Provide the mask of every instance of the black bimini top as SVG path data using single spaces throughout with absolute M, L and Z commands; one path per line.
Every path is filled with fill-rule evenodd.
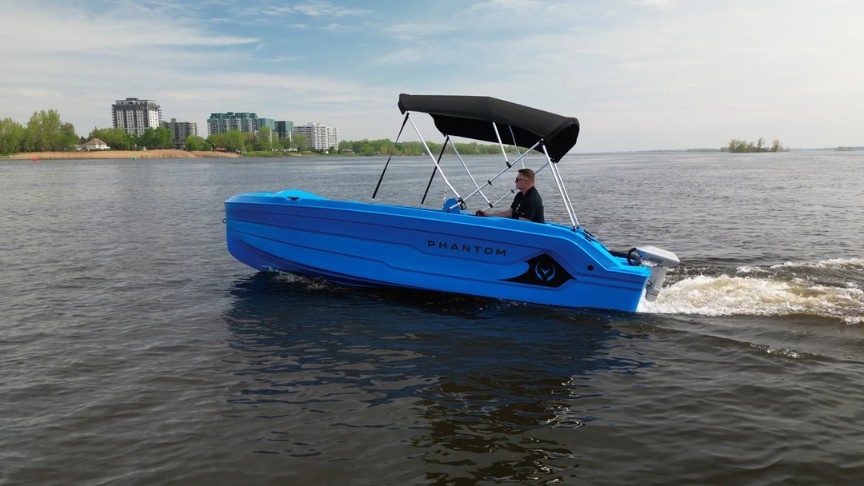
M 532 147 L 541 139 L 553 163 L 559 161 L 576 143 L 580 127 L 577 118 L 563 116 L 490 97 L 471 96 L 421 95 L 400 94 L 398 106 L 403 114 L 409 111 L 427 113 L 432 116 L 436 126 L 443 134 L 497 143 L 499 141 L 491 122 L 498 124 L 498 131 L 502 143 L 528 148 Z

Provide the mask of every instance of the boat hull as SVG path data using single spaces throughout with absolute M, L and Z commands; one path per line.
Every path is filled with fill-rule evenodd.
M 321 278 L 348 285 L 406 287 L 560 306 L 635 311 L 643 294 L 650 272 L 649 268 L 628 265 L 625 259 L 614 256 L 599 242 L 586 232 L 554 224 L 540 224 L 500 218 L 481 218 L 471 215 L 425 209 L 325 199 L 302 191 L 289 190 L 276 193 L 257 193 L 238 195 L 225 202 L 228 251 L 238 260 L 261 271 L 284 271 Z

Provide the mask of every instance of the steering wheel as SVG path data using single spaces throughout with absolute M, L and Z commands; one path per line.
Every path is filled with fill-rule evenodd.
M 641 265 L 641 258 L 638 253 L 635 247 L 629 250 L 627 254 L 627 261 L 629 265 L 633 266 L 637 266 Z

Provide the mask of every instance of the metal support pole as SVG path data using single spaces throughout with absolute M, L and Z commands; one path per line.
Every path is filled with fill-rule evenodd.
M 421 141 L 427 153 L 435 165 L 437 169 L 441 174 L 442 178 L 447 186 L 452 192 L 459 200 L 463 200 L 456 189 L 453 186 L 442 169 L 438 161 L 432 153 L 426 141 L 420 132 L 416 125 L 411 118 L 406 115 L 406 119 L 411 122 L 414 129 Z
M 543 148 L 543 152 L 550 164 L 550 169 L 564 203 L 564 205 L 572 224 L 573 230 L 575 230 L 580 226 L 574 210 L 567 194 L 566 188 L 564 186 L 563 181 L 557 168 L 549 156 L 544 143 Z
M 421 206 L 424 204 L 430 188 L 438 169 L 437 164 L 435 168 L 434 168 L 421 201 Z M 438 161 L 440 162 L 446 149 L 447 144 L 451 141 L 449 134 L 445 139 L 438 157 Z M 455 149 L 455 143 L 454 145 L 454 151 Z
M 509 169 L 510 165 L 511 166 L 505 150 L 504 145 L 497 127 L 497 123 L 493 122 L 492 123 L 493 128 L 504 158 L 505 163 Z
M 507 167 L 502 170 L 492 178 L 486 181 L 484 186 L 491 186 L 493 182 L 510 169 L 514 165 L 508 163 Z M 466 200 L 473 196 L 483 189 L 479 187 L 462 200 Z M 538 141 L 537 143 L 528 150 L 530 151 L 537 147 L 542 141 Z M 514 163 L 520 161 L 527 153 L 521 155 Z M 490 207 L 494 207 L 494 203 L 490 203 Z M 500 201 L 500 199 L 497 201 L 496 202 Z
M 491 205 L 491 203 L 487 196 L 483 193 L 481 188 L 474 177 L 458 150 L 455 143 L 452 143 L 453 150 L 459 159 L 462 165 L 472 182 L 475 188 L 484 199 L 486 203 Z M 447 140 L 451 139 L 447 135 Z
M 524 160 L 522 160 L 522 154 L 517 144 L 516 143 L 516 139 L 514 131 L 513 133 L 512 125 L 508 125 L 509 131 L 510 129 L 511 138 L 513 141 L 513 146 L 516 150 L 519 157 L 520 158 L 516 159 L 521 161 L 521 168 L 525 168 Z
M 373 193 L 371 202 L 375 203 L 374 202 L 387 169 L 392 158 L 392 153 L 388 158 L 388 159 L 376 185 L 376 187 Z M 397 135 L 396 140 L 394 144 L 398 142 L 409 118 L 409 114 L 406 113 L 399 131 Z M 416 131 L 416 125 L 415 128 Z

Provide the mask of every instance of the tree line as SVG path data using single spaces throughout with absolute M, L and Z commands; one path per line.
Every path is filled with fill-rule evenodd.
M 357 141 L 339 141 L 338 153 L 351 153 L 357 155 L 367 156 L 376 155 L 417 156 L 427 154 L 422 142 L 416 141 L 409 141 L 396 143 L 388 139 L 370 140 L 364 140 Z M 468 143 L 455 143 L 455 150 L 462 155 L 478 155 L 499 154 L 501 150 L 500 146 L 496 144 L 480 144 L 476 142 Z M 430 150 L 436 157 L 440 152 L 443 144 L 431 142 L 427 142 Z M 516 153 L 516 149 L 512 147 L 504 147 L 508 153 Z M 446 153 L 454 153 L 452 145 L 448 144 Z
M 9 118 L 0 120 L 0 154 L 9 154 L 19 152 L 48 151 L 60 151 L 67 150 L 77 143 L 79 139 L 72 124 L 63 122 L 59 114 L 54 110 L 35 112 L 25 127 Z
M 80 145 L 93 138 L 98 138 L 104 141 L 110 148 L 118 150 L 131 150 L 137 148 L 173 148 L 172 136 L 167 128 L 149 128 L 140 136 L 129 134 L 124 130 L 116 128 L 104 129 L 95 129 L 86 137 L 79 137 L 71 123 L 63 122 L 59 113 L 55 109 L 34 112 L 26 125 L 21 125 L 10 118 L 0 119 L 0 154 L 6 155 L 19 152 L 58 152 L 76 150 L 76 146 Z
M 735 139 L 731 140 L 727 146 L 721 149 L 721 151 L 735 153 L 771 152 L 779 152 L 789 150 L 782 146 L 779 140 L 775 139 L 770 147 L 766 146 L 764 138 L 759 138 L 756 143 Z
M 120 128 L 95 128 L 85 137 L 79 137 L 71 123 L 63 122 L 59 113 L 54 109 L 35 112 L 25 126 L 9 118 L 0 120 L 0 155 L 6 155 L 22 152 L 55 152 L 70 151 L 90 140 L 97 138 L 101 140 L 113 150 L 131 150 L 176 148 L 170 129 L 163 127 L 155 127 L 147 128 L 142 135 L 131 134 Z M 184 142 L 185 150 L 196 151 L 223 150 L 238 152 L 252 151 L 305 150 L 306 136 L 298 135 L 290 139 L 280 139 L 274 137 L 270 128 L 264 127 L 256 133 L 246 133 L 234 130 L 204 138 L 196 135 L 189 136 Z
M 21 125 L 10 118 L 0 119 L 0 156 L 22 152 L 71 151 L 96 137 L 104 142 L 113 150 L 133 150 L 174 148 L 174 141 L 170 130 L 164 127 L 148 127 L 142 135 L 131 134 L 120 128 L 95 128 L 85 137 L 79 137 L 71 123 L 63 122 L 59 113 L 54 109 L 35 112 L 26 125 Z M 264 127 L 256 133 L 241 132 L 237 130 L 230 130 L 224 133 L 210 135 L 206 139 L 196 135 L 189 136 L 185 141 L 185 149 L 191 151 L 221 150 L 242 153 L 246 152 L 273 153 L 292 151 L 305 152 L 310 151 L 305 135 L 282 138 L 275 137 L 270 128 Z M 336 146 L 320 152 L 369 156 L 377 155 L 418 156 L 427 153 L 421 141 L 411 141 L 396 143 L 388 139 L 364 140 L 357 141 L 342 141 Z M 455 150 L 464 155 L 499 154 L 501 149 L 497 144 L 455 143 Z M 436 155 L 440 152 L 443 144 L 428 143 L 430 150 Z M 507 153 L 516 153 L 516 148 L 506 147 Z M 447 151 L 453 154 L 453 146 L 448 144 Z

